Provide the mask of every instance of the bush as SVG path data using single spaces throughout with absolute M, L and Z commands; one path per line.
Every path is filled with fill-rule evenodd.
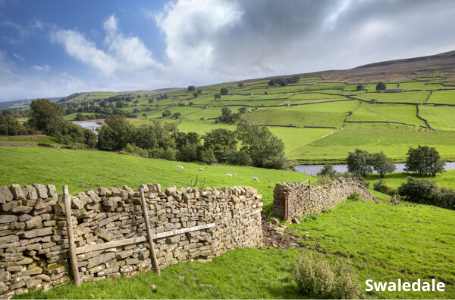
M 172 161 L 176 161 L 177 151 L 170 148 L 166 149 L 168 150 L 163 151 L 163 152 L 160 158 Z
M 326 175 L 318 175 L 317 178 L 317 184 L 319 185 L 323 185 L 328 183 L 332 181 L 333 180 L 330 176 Z
M 294 267 L 294 277 L 299 290 L 302 295 L 306 296 L 329 299 L 342 299 L 363 298 L 363 292 L 361 287 L 358 282 L 358 279 L 352 268 L 345 263 L 337 263 L 334 265 L 326 261 L 318 259 L 314 254 L 305 255 L 301 254 Z
M 333 167 L 331 164 L 325 164 L 322 170 L 317 173 L 317 175 L 327 176 L 331 178 L 332 179 L 334 179 L 338 173 Z
M 455 209 L 455 190 L 450 189 L 446 188 L 439 188 L 437 184 L 433 182 L 426 180 L 419 180 L 412 177 L 407 177 L 407 183 L 402 183 L 398 189 L 398 193 L 402 198 L 404 200 L 419 203 L 433 205 L 445 208 L 451 209 Z
M 245 152 L 241 151 L 235 151 L 230 154 L 228 158 L 228 163 L 234 165 L 249 166 L 253 163 L 251 158 L 249 154 Z
M 203 150 L 201 153 L 201 158 L 203 162 L 209 165 L 216 163 L 217 163 L 217 160 L 212 149 L 210 147 L 209 149 Z
M 386 183 L 386 182 L 381 179 L 380 180 L 374 183 L 373 184 L 373 189 L 382 193 L 392 196 L 397 194 L 398 193 L 397 189 L 387 184 Z
M 364 200 L 360 193 L 356 192 L 358 191 L 353 191 L 355 192 L 352 192 L 350 196 L 348 198 L 349 200 L 358 201 L 362 201 Z

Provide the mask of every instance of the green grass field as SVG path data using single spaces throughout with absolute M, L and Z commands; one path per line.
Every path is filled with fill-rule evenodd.
M 418 119 L 416 115 L 417 111 L 416 106 L 412 105 L 392 104 L 378 104 L 362 103 L 361 107 L 354 112 L 348 121 L 370 121 L 393 122 L 398 122 L 420 126 L 426 127 L 426 125 L 423 120 Z
M 446 90 L 444 91 L 434 91 L 431 96 L 428 100 L 427 103 L 444 104 L 448 104 L 455 105 L 455 90 Z
M 415 92 L 393 93 L 366 93 L 359 95 L 353 96 L 356 98 L 369 101 L 370 100 L 375 99 L 379 102 L 399 102 L 410 103 L 421 104 L 426 101 L 431 92 L 428 91 L 419 91 Z
M 236 249 L 206 263 L 196 262 L 182 263 L 163 269 L 161 277 L 151 272 L 128 279 L 124 278 L 113 281 L 106 280 L 96 283 L 84 283 L 80 289 L 71 284 L 62 286 L 45 293 L 39 292 L 22 295 L 16 298 L 45 298 L 56 299 L 91 298 L 90 294 L 97 298 L 305 298 L 299 295 L 292 276 L 292 267 L 298 254 L 312 252 L 322 259 L 333 262 L 342 261 L 352 266 L 359 277 L 359 282 L 364 289 L 366 278 L 378 281 L 395 281 L 399 278 L 408 281 L 437 279 L 446 283 L 446 291 L 442 293 L 433 292 L 423 293 L 383 292 L 367 293 L 368 298 L 455 298 L 455 258 L 453 254 L 455 243 L 453 231 L 455 224 L 455 211 L 424 205 L 417 205 L 404 202 L 400 205 L 346 200 L 328 213 L 322 213 L 318 219 L 298 224 L 287 224 L 294 234 L 301 237 L 301 243 L 309 248 L 303 250 L 254 249 Z M 0 147 L 0 172 L 6 176 L 0 176 L 0 185 L 43 183 L 54 183 L 58 188 L 67 183 L 71 195 L 91 187 L 128 185 L 136 188 L 142 183 L 159 182 L 163 187 L 172 184 L 186 186 L 198 175 L 200 180 L 205 177 L 207 186 L 217 187 L 239 185 L 253 186 L 264 196 L 265 210 L 270 211 L 275 183 L 281 181 L 302 181 L 312 176 L 293 172 L 218 165 L 208 166 L 192 163 L 179 163 L 184 169 L 175 168 L 175 162 L 140 158 L 132 156 L 93 150 L 71 151 L 34 147 L 25 149 Z M 446 178 L 454 183 L 455 171 L 445 173 L 435 180 Z M 239 176 L 228 177 L 224 174 L 234 172 Z M 257 176 L 261 181 L 253 181 L 251 176 Z M 201 167 L 205 168 L 203 172 L 196 171 Z M 371 174 L 367 180 L 375 180 Z
M 424 105 L 420 107 L 420 116 L 428 121 L 431 127 L 435 129 L 442 130 L 455 130 L 455 124 L 454 120 L 455 112 L 455 107 L 449 106 L 436 106 Z
M 349 111 L 353 110 L 358 105 L 357 101 L 341 101 L 337 102 L 304 105 L 271 109 L 270 108 L 260 109 L 252 113 L 244 115 L 243 118 L 248 121 L 256 124 L 267 125 L 287 125 L 291 124 L 295 126 L 311 126 L 334 127 L 340 128 L 343 124 L 343 122 Z
M 418 145 L 426 145 L 437 148 L 442 158 L 451 161 L 455 161 L 455 154 L 452 147 L 455 143 L 455 133 L 449 131 L 445 132 L 441 131 L 407 130 L 398 129 L 394 130 L 372 129 L 347 129 L 338 131 L 331 135 L 323 139 L 317 141 L 288 154 L 288 158 L 296 160 L 302 163 L 312 163 L 329 161 L 334 162 L 344 162 L 349 152 L 353 152 L 357 148 L 366 150 L 372 153 L 382 151 L 388 156 L 397 161 L 405 161 L 407 152 L 410 147 L 415 147 Z

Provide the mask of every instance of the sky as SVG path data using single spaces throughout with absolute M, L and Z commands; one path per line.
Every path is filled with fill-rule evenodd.
M 455 1 L 439 0 L 203 0 L 177 0 L 173 1 L 149 0 L 76 0 L 0 0 L 0 101 L 66 96 L 75 92 L 148 90 L 193 85 L 198 86 L 254 78 L 339 69 L 348 69 L 361 65 L 380 61 L 429 55 L 455 50 Z

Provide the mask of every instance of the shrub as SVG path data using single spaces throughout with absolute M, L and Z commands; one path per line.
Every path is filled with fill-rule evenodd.
M 357 191 L 353 191 L 355 192 L 352 192 L 348 198 L 349 200 L 358 201 L 362 201 L 364 200 L 360 193 L 357 192 Z
M 426 180 L 420 180 L 410 177 L 407 178 L 407 183 L 402 183 L 398 189 L 398 193 L 402 198 L 403 200 L 420 203 L 433 205 L 445 208 L 451 209 L 455 209 L 455 190 L 450 189 L 446 188 L 439 188 L 437 184 L 433 182 Z
M 319 185 L 323 185 L 328 183 L 332 181 L 333 180 L 330 176 L 326 175 L 318 175 L 317 178 L 317 184 Z
M 175 161 L 176 159 L 177 151 L 170 148 L 169 148 L 163 152 L 161 157 L 160 158 L 172 161 Z
M 217 160 L 212 149 L 210 147 L 209 149 L 203 150 L 201 153 L 201 158 L 203 162 L 209 165 L 216 163 L 217 163 Z
M 334 179 L 338 173 L 333 167 L 331 164 L 325 164 L 322 170 L 317 173 L 318 176 L 321 175 L 329 176 L 330 178 Z
M 380 180 L 374 183 L 373 184 L 373 189 L 382 193 L 392 196 L 398 194 L 397 189 L 387 184 L 386 183 L 386 182 L 381 179 Z
M 421 203 L 432 204 L 438 195 L 438 188 L 437 183 L 426 180 L 419 180 L 412 177 L 407 177 L 407 183 L 402 183 L 398 189 L 399 194 L 403 200 Z
M 345 263 L 337 263 L 333 265 L 326 261 L 318 259 L 314 254 L 305 255 L 301 254 L 294 267 L 294 277 L 299 290 L 302 295 L 306 296 L 329 299 L 342 299 L 363 298 L 363 292 L 358 282 L 358 279 L 352 268 Z
M 249 166 L 253 163 L 251 158 L 249 154 L 243 151 L 235 151 L 230 154 L 228 158 L 228 163 L 231 164 L 236 165 Z

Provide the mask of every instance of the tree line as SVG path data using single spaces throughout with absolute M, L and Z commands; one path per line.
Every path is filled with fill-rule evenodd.
M 109 116 L 105 121 L 106 124 L 99 131 L 97 147 L 102 150 L 113 151 L 123 150 L 130 153 L 149 158 L 157 158 L 182 161 L 186 162 L 201 161 L 208 164 L 221 163 L 279 169 L 289 169 L 290 165 L 285 155 L 283 141 L 274 136 L 268 128 L 240 121 L 235 131 L 224 129 L 213 129 L 202 136 L 195 132 L 180 132 L 176 123 L 163 123 L 159 120 L 154 120 L 152 125 L 143 125 L 137 128 L 128 122 L 125 116 Z M 237 147 L 240 142 L 241 148 Z

